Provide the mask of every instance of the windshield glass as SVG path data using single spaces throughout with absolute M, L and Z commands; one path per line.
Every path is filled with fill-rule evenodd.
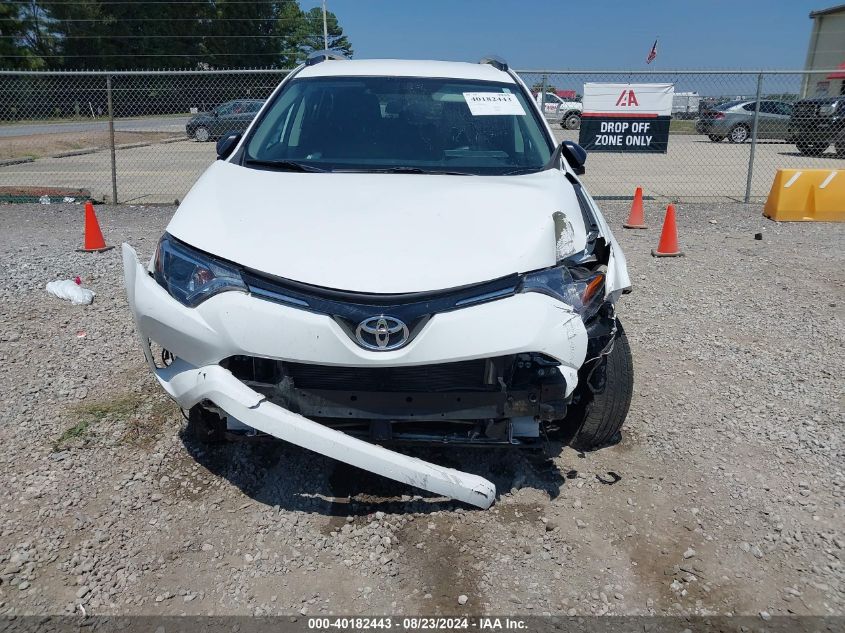
M 722 103 L 714 107 L 713 109 L 719 111 L 724 111 L 734 107 L 743 103 L 743 101 L 730 101 L 728 102 Z
M 552 150 L 535 113 L 516 85 L 458 79 L 391 77 L 317 77 L 291 80 L 262 117 L 247 143 L 244 163 L 294 162 L 322 170 L 349 171 L 414 171 L 484 175 L 519 173 L 541 170 L 549 159 Z

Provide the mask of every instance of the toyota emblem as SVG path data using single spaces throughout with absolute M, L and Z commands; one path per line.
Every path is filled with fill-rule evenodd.
M 380 315 L 368 318 L 360 323 L 357 327 L 355 334 L 357 342 L 363 347 L 370 350 L 385 351 L 396 349 L 403 346 L 409 339 L 409 330 L 406 324 L 400 320 L 389 316 Z

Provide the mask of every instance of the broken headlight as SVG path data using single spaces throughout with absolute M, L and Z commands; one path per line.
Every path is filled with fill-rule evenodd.
M 563 265 L 559 265 L 553 268 L 527 274 L 523 278 L 520 288 L 521 292 L 537 292 L 549 295 L 571 306 L 586 321 L 596 314 L 604 301 L 605 279 L 605 271 L 603 266 L 599 271 L 591 271 L 582 267 L 569 268 Z
M 193 249 L 165 234 L 159 242 L 155 256 L 154 271 L 154 278 L 174 299 L 189 307 L 195 307 L 212 296 L 221 292 L 234 290 L 246 292 L 247 288 L 238 270 L 233 266 Z

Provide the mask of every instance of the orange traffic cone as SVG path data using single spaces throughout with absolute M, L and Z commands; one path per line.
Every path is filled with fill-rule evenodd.
M 107 246 L 104 240 L 92 203 L 88 200 L 85 205 L 84 247 L 76 250 L 79 252 L 99 252 L 106 251 L 114 247 L 112 246 Z
M 623 226 L 624 228 L 631 229 L 647 229 L 644 219 L 643 198 L 642 188 L 637 186 L 635 193 L 628 220 Z
M 656 250 L 652 250 L 652 255 L 656 257 L 669 257 L 682 256 L 683 254 L 680 250 L 678 242 L 675 212 L 675 208 L 673 204 L 669 204 L 667 208 L 666 214 L 658 247 Z

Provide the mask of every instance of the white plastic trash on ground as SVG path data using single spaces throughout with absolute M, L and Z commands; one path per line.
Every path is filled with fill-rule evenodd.
M 77 305 L 87 305 L 92 303 L 95 294 L 92 290 L 84 288 L 71 279 L 66 280 L 59 280 L 47 283 L 46 290 L 51 294 L 61 299 L 68 300 Z

